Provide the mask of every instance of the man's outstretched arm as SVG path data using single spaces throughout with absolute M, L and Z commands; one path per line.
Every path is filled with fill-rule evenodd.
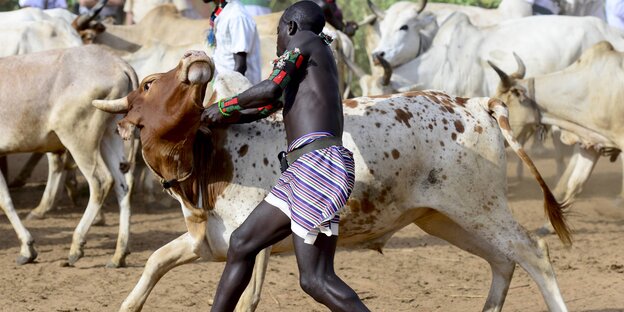
M 282 90 L 277 84 L 272 81 L 267 79 L 253 86 L 249 89 L 233 97 L 222 99 L 206 108 L 202 114 L 201 120 L 204 124 L 227 123 L 240 123 L 251 122 L 266 117 L 282 106 L 279 100 L 282 94 Z M 274 105 L 279 102 L 281 105 Z
M 299 70 L 304 62 L 304 57 L 297 48 L 292 51 L 287 51 L 279 58 L 275 62 L 274 69 L 269 78 L 255 85 L 249 89 L 234 97 L 223 99 L 209 106 L 202 114 L 202 122 L 207 124 L 218 123 L 235 123 L 240 122 L 241 118 L 235 118 L 250 113 L 257 114 L 257 112 L 249 109 L 256 109 L 265 107 L 269 110 L 273 109 L 274 103 L 277 103 L 287 85 L 288 85 L 296 71 Z M 262 118 L 261 116 L 253 120 Z M 249 118 L 242 118 L 244 120 Z

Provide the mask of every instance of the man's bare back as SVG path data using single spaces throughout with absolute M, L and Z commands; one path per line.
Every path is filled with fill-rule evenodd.
M 284 121 L 289 145 L 294 140 L 309 133 L 322 131 L 330 133 L 337 137 L 342 137 L 343 125 L 343 116 L 342 105 L 339 91 L 336 64 L 330 48 L 321 37 L 309 31 L 300 31 L 294 36 L 289 45 L 288 50 L 300 49 L 302 54 L 308 56 L 303 69 L 300 70 L 285 90 Z
M 283 114 L 288 144 L 296 139 L 312 132 L 328 132 L 337 137 L 341 138 L 343 129 L 343 113 L 338 84 L 338 75 L 334 57 L 326 39 L 308 30 L 294 30 L 282 19 L 278 28 L 278 37 L 277 50 L 278 56 L 283 57 L 288 51 L 300 53 L 303 57 L 303 62 L 301 68 L 294 69 L 286 75 L 290 81 L 283 87 L 273 79 L 267 79 L 238 95 L 233 106 L 228 106 L 228 99 L 221 103 L 221 111 L 219 105 L 213 105 L 204 112 L 202 120 L 210 124 L 217 123 L 250 122 L 264 117 L 268 114 L 284 106 Z M 266 107 L 268 103 L 271 106 L 265 114 L 259 114 L 257 108 Z M 284 103 L 278 101 L 283 93 Z M 223 113 L 230 108 L 229 113 Z

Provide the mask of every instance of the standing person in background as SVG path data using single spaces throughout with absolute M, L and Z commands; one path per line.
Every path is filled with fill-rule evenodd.
M 19 0 L 19 6 L 22 8 L 29 7 L 33 7 L 43 9 L 47 9 L 62 8 L 67 9 L 67 4 L 66 0 Z
M 358 27 L 357 23 L 352 21 L 344 22 L 342 12 L 338 6 L 335 0 L 311 0 L 315 3 L 323 10 L 324 15 L 327 22 L 328 23 L 338 30 L 344 33 L 350 37 L 354 35 Z
M 272 1 L 268 0 L 241 0 L 241 2 L 245 7 L 248 13 L 252 16 L 256 16 L 263 15 L 271 13 L 270 2 Z
M 261 81 L 260 48 L 260 41 L 255 21 L 246 10 L 240 0 L 213 0 L 215 8 L 211 16 L 211 27 L 208 33 L 208 45 L 214 48 L 213 58 L 218 76 L 219 71 L 237 71 L 246 76 L 253 85 Z
M 146 14 L 157 6 L 171 3 L 175 5 L 177 9 L 184 17 L 197 19 L 195 18 L 202 18 L 194 9 L 189 0 L 126 0 L 123 10 L 126 12 L 126 25 L 135 24 L 140 22 L 140 21 Z
M 559 4 L 552 0 L 524 0 L 532 4 L 533 15 L 558 15 L 561 10 Z
M 100 20 L 104 20 L 108 18 L 114 19 L 114 24 L 122 24 L 124 15 L 123 9 L 124 5 L 124 0 L 108 0 L 105 7 L 99 12 L 97 19 Z M 78 0 L 78 12 L 80 15 L 88 13 L 98 2 L 97 0 Z
M 609 25 L 616 28 L 620 30 L 624 30 L 624 0 L 606 0 L 605 8 L 607 21 Z

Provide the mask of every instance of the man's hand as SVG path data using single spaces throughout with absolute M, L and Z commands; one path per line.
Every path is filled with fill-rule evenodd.
M 225 120 L 227 118 L 220 112 L 220 108 L 218 107 L 218 103 L 213 103 L 207 108 L 202 112 L 201 119 L 201 123 L 204 125 L 209 125 L 219 123 Z

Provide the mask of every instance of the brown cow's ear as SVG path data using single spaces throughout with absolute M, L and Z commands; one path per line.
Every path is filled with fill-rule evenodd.
M 133 138 L 135 129 L 137 128 L 136 125 L 129 121 L 125 118 L 124 118 L 118 122 L 117 127 L 117 131 L 124 141 L 125 140 L 129 140 Z

